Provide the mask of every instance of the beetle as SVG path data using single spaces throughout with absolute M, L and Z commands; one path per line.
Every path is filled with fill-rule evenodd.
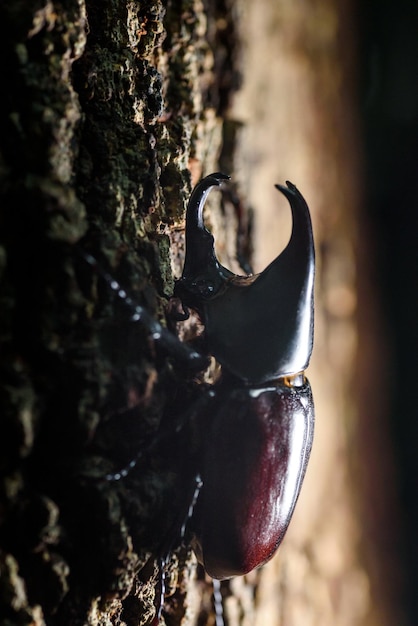
M 219 263 L 214 250 L 214 238 L 204 225 L 203 208 L 210 190 L 230 178 L 223 173 L 214 173 L 202 179 L 192 192 L 186 214 L 186 254 L 182 276 L 176 284 L 174 293 L 181 301 L 186 312 L 191 308 L 198 313 L 204 325 L 205 348 L 222 366 L 222 376 L 214 386 L 206 409 L 210 423 L 201 469 L 202 485 L 192 517 L 193 546 L 198 559 L 212 578 L 221 580 L 245 574 L 267 562 L 277 550 L 289 525 L 301 487 L 312 447 L 314 424 L 314 407 L 311 389 L 304 373 L 309 363 L 313 345 L 315 252 L 310 214 L 305 200 L 292 183 L 275 186 L 288 199 L 292 212 L 292 233 L 287 247 L 264 271 L 255 276 L 237 276 Z
M 110 275 L 102 270 L 91 255 L 83 253 L 84 259 L 98 271 L 110 286 L 133 311 L 132 320 L 142 322 L 155 342 L 175 358 L 192 369 L 203 369 L 207 364 L 207 355 L 212 355 L 221 366 L 221 376 L 205 394 L 197 409 L 204 424 L 208 425 L 195 482 L 199 484 L 178 533 L 183 538 L 186 527 L 192 538 L 192 546 L 199 561 L 213 579 L 221 580 L 245 574 L 267 562 L 277 550 L 289 525 L 301 488 L 312 446 L 314 426 L 314 405 L 310 385 L 304 373 L 309 363 L 313 345 L 315 253 L 310 213 L 304 198 L 292 183 L 275 186 L 288 200 L 292 213 L 292 233 L 286 249 L 259 275 L 237 276 L 221 264 L 215 255 L 213 235 L 205 228 L 203 210 L 209 191 L 230 179 L 226 174 L 214 173 L 202 179 L 193 190 L 186 211 L 186 253 L 182 275 L 175 285 L 173 296 L 181 301 L 185 320 L 193 308 L 204 323 L 204 351 L 198 352 L 164 328 L 142 307 L 136 304 Z M 141 457 L 141 453 L 123 470 L 106 476 L 107 480 L 118 480 L 127 475 Z

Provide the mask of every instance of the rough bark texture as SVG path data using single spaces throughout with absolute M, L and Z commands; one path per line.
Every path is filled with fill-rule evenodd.
M 184 369 L 158 351 L 142 325 L 131 321 L 132 311 L 114 292 L 103 277 L 104 270 L 121 283 L 135 300 L 165 324 L 164 311 L 173 286 L 169 249 L 177 266 L 182 244 L 178 234 L 192 181 L 214 168 L 221 144 L 222 124 L 219 114 L 225 109 L 235 77 L 230 63 L 235 39 L 227 6 L 185 2 L 19 2 L 1 7 L 2 74 L 7 85 L 1 118 L 2 214 L 1 218 L 2 320 L 1 519 L 1 618 L 11 624 L 146 624 L 154 617 L 160 594 L 160 567 L 155 558 L 167 545 L 187 507 L 193 485 L 184 464 L 180 440 L 148 454 L 124 481 L 106 481 L 103 476 L 126 465 L 142 447 L 146 451 L 162 421 L 179 419 L 188 399 L 183 393 Z M 166 623 L 179 623 L 183 614 L 186 583 L 195 567 L 190 550 L 181 550 L 167 566 Z M 89 265 L 80 250 L 94 254 L 103 275 Z M 216 80 L 215 68 L 223 67 L 223 85 Z M 227 47 L 221 37 L 226 29 L 230 34 Z

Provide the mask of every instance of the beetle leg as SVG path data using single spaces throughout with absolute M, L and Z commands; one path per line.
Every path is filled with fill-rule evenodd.
M 223 607 L 223 599 L 221 591 L 221 582 L 216 579 L 212 579 L 213 596 L 213 600 L 215 613 L 215 626 L 224 626 L 224 620 L 223 616 L 224 612 Z
M 77 247 L 76 251 L 99 275 L 107 284 L 112 291 L 124 302 L 131 312 L 131 321 L 142 323 L 155 343 L 171 356 L 190 369 L 198 371 L 207 368 L 207 358 L 191 348 L 186 344 L 182 342 L 171 332 L 162 326 L 145 308 L 134 301 L 121 286 L 98 262 L 92 255 Z M 184 309 L 185 315 L 183 319 L 187 319 L 186 309 Z
M 130 473 L 141 461 L 164 441 L 170 437 L 176 436 L 193 418 L 206 410 L 208 403 L 212 401 L 215 396 L 215 391 L 211 388 L 203 390 L 198 399 L 193 402 L 191 407 L 183 414 L 179 420 L 173 423 L 162 432 L 156 434 L 151 443 L 143 449 L 140 450 L 128 464 L 114 472 L 109 473 L 104 476 L 105 481 L 115 482 L 127 477 Z M 191 505 L 192 509 L 189 510 L 190 515 L 183 519 L 180 525 L 181 531 L 180 535 L 183 539 L 187 523 L 193 511 L 201 486 L 201 479 L 199 474 L 195 476 L 196 485 L 194 495 L 191 500 Z
M 158 603 L 156 607 L 156 614 L 152 622 L 152 626 L 158 626 L 164 606 L 166 586 L 165 582 L 166 576 L 165 569 L 168 561 L 175 546 L 176 538 L 180 538 L 181 543 L 184 539 L 188 522 L 192 518 L 197 500 L 203 484 L 201 477 L 198 473 L 195 477 L 195 486 L 192 497 L 185 516 L 182 512 L 180 523 L 168 536 L 168 542 L 160 548 L 160 556 L 158 561 L 160 584 L 160 591 Z M 223 621 L 216 620 L 216 626 L 224 626 Z M 220 595 L 221 609 L 221 617 L 222 615 L 222 598 Z M 219 603 L 218 605 L 218 613 L 219 611 Z M 216 599 L 215 606 L 216 608 Z

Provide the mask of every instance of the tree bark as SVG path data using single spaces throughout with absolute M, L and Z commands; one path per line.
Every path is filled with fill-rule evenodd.
M 182 418 L 189 401 L 184 366 L 161 351 L 143 324 L 132 321 L 133 308 L 112 289 L 111 278 L 116 279 L 134 301 L 166 325 L 165 309 L 173 288 L 172 263 L 179 270 L 183 252 L 182 228 L 185 203 L 199 176 L 217 168 L 223 125 L 221 119 L 237 77 L 231 61 L 235 47 L 234 27 L 225 3 L 203 7 L 199 1 L 178 3 L 77 0 L 57 4 L 50 2 L 15 3 L 1 7 L 3 78 L 7 86 L 1 119 L 2 187 L 1 248 L 2 292 L 2 385 L 1 458 L 2 480 L 1 619 L 7 624 L 147 624 L 154 619 L 161 597 L 161 565 L 156 556 L 180 544 L 178 519 L 186 516 L 193 478 L 181 455 L 188 428 L 169 444 L 155 435 Z M 179 623 L 185 612 L 186 583 L 197 568 L 190 548 L 181 548 L 166 566 L 166 623 Z M 126 466 L 142 449 L 143 457 L 124 480 L 105 480 L 105 476 Z

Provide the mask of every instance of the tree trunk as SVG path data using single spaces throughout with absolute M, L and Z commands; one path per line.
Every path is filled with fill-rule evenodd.
M 155 435 L 181 420 L 189 402 L 184 365 L 160 350 L 144 324 L 132 320 L 133 306 L 112 289 L 111 279 L 116 279 L 134 301 L 166 325 L 164 312 L 173 288 L 172 263 L 179 270 L 183 248 L 182 231 L 185 202 L 199 176 L 216 169 L 222 134 L 221 116 L 237 77 L 231 63 L 235 44 L 234 29 L 226 5 L 204 7 L 199 3 L 69 1 L 65 3 L 12 3 L 1 10 L 3 77 L 6 88 L 1 119 L 2 165 L 2 396 L 1 447 L 2 490 L 1 617 L 11 624 L 151 623 L 159 608 L 161 588 L 159 555 L 180 543 L 177 519 L 185 516 L 193 483 L 181 453 L 187 427 L 173 443 Z M 178 624 L 184 613 L 185 582 L 197 568 L 190 548 L 179 551 L 166 566 L 166 622 Z M 125 480 L 106 479 L 133 460 L 142 449 L 143 455 Z M 222 84 L 213 69 L 223 67 Z

